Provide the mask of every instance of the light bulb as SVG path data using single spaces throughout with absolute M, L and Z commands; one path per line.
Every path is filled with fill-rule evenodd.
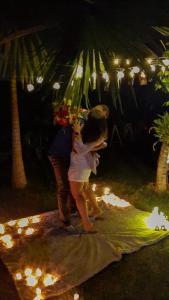
M 137 74 L 138 73 L 140 72 L 140 68 L 138 66 L 134 66 L 132 69 L 133 72 Z
M 126 65 L 130 65 L 130 60 L 128 59 L 126 59 Z
M 162 60 L 162 61 L 165 66 L 169 66 L 169 59 L 166 58 Z
M 15 279 L 17 280 L 21 280 L 22 278 L 22 274 L 19 272 L 15 274 Z
M 28 228 L 25 230 L 25 234 L 28 235 L 32 235 L 33 234 L 35 230 L 32 228 Z
M 117 58 L 114 59 L 114 64 L 117 65 L 119 64 L 119 59 Z
M 120 80 L 124 78 L 124 71 L 117 71 L 117 76 L 118 80 Z
M 40 76 L 36 78 L 37 83 L 41 84 L 43 81 L 44 80 L 42 76 Z
M 55 82 L 53 85 L 53 89 L 58 90 L 61 88 L 60 83 L 59 82 Z
M 107 72 L 105 70 L 102 76 L 103 78 L 106 82 L 109 82 L 109 76 Z
M 32 273 L 32 269 L 30 268 L 26 268 L 24 271 L 25 276 L 30 276 Z
M 35 275 L 38 277 L 42 276 L 42 270 L 39 268 L 38 267 L 35 271 Z
M 34 85 L 32 84 L 27 84 L 27 90 L 30 92 L 34 90 Z
M 29 275 L 26 279 L 26 283 L 28 286 L 32 286 L 33 287 L 37 285 L 38 281 L 36 277 L 32 275 L 30 277 Z

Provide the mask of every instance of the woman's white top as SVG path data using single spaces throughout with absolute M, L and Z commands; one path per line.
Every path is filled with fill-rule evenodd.
M 83 144 L 81 137 L 79 137 L 74 139 L 73 145 L 73 149 L 71 153 L 70 168 L 69 166 L 68 177 L 69 181 L 86 182 L 88 182 L 91 173 L 92 171 L 95 175 L 96 173 L 96 168 L 99 162 L 99 154 L 95 152 L 90 152 L 101 143 L 101 140 L 87 144 Z

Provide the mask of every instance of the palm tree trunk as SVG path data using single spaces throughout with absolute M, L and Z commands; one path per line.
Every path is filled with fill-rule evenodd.
M 169 145 L 165 143 L 163 143 L 161 147 L 160 153 L 158 161 L 157 171 L 156 186 L 156 190 L 159 191 L 167 191 L 168 187 L 168 168 L 167 159 L 169 151 Z
M 11 110 L 12 114 L 12 186 L 15 188 L 24 188 L 27 183 L 24 167 L 22 155 L 22 150 L 20 132 L 19 116 L 18 107 L 17 87 L 16 76 L 15 71 L 12 75 L 11 82 L 11 88 L 12 108 Z

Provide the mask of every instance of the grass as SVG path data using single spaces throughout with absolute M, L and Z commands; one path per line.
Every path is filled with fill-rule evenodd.
M 112 264 L 95 276 L 80 286 L 78 290 L 83 300 L 110 300 L 114 299 L 119 300 L 164 300 L 168 299 L 169 283 L 169 270 L 168 266 L 169 256 L 169 239 L 166 239 L 154 245 L 146 247 L 135 253 L 128 255 L 124 255 L 121 261 Z M 154 184 L 155 172 L 153 168 L 147 167 L 142 163 L 140 163 L 134 159 L 126 162 L 124 157 L 123 161 L 117 160 L 118 164 L 108 159 L 102 162 L 98 175 L 97 182 L 111 187 L 111 191 L 115 194 L 127 200 L 136 207 L 143 210 L 152 211 L 153 206 L 158 206 L 165 214 L 169 216 L 169 192 L 157 194 L 154 190 Z M 2 187 L 0 191 L 1 206 L 0 215 L 0 223 L 8 220 L 12 218 L 17 218 L 55 209 L 55 191 L 54 182 L 45 185 L 34 178 L 25 190 L 15 191 L 6 186 Z M 2 299 L 7 300 L 18 298 L 14 295 L 15 291 L 11 280 L 6 280 L 5 285 L 0 284 L 0 295 L 3 295 L 5 288 L 7 293 Z M 65 294 L 62 298 L 59 297 L 54 299 L 70 299 L 69 294 Z M 7 270 L 1 269 L 0 274 L 5 278 Z M 95 181 L 94 177 L 91 181 Z

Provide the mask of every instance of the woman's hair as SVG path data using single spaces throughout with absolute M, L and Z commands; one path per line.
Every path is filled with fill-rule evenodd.
M 103 117 L 105 117 L 107 119 L 109 116 L 109 112 L 110 114 L 108 106 L 103 104 L 99 104 L 101 105 L 97 105 L 90 110 L 90 112 L 96 111 L 100 111 L 98 112 L 102 113 Z
M 93 142 L 97 140 L 101 137 L 105 137 L 106 140 L 108 133 L 107 125 L 107 121 L 100 111 L 96 110 L 92 110 L 88 115 L 88 119 L 85 122 L 81 132 L 83 143 L 88 143 Z

